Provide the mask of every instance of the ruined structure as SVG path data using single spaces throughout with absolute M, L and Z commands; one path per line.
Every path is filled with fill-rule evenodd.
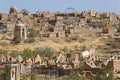
M 23 39 L 27 39 L 26 28 L 26 26 L 24 24 L 20 23 L 19 23 L 15 25 L 14 35 L 14 39 L 18 39 L 19 38 Z
M 9 14 L 18 14 L 18 10 L 16 6 L 14 6 L 10 8 Z
M 9 13 L 9 14 L 0 13 L 0 22 L 3 24 L 1 25 L 0 23 L 0 26 L 1 26 L 5 25 L 3 26 L 7 27 L 8 32 L 11 28 L 14 29 L 15 27 L 16 22 L 20 21 L 26 25 L 28 27 L 35 28 L 44 33 L 40 34 L 42 35 L 42 37 L 55 38 L 63 38 L 71 36 L 71 35 L 76 33 L 83 34 L 90 34 L 92 31 L 92 34 L 96 34 L 96 28 L 98 29 L 97 27 L 101 28 L 108 27 L 112 27 L 120 24 L 120 17 L 119 15 L 114 13 L 110 13 L 102 12 L 102 13 L 94 11 L 86 11 L 80 12 L 73 10 L 73 12 L 55 12 L 55 13 L 47 11 L 38 11 L 34 14 L 30 13 L 28 10 L 24 9 L 23 10 L 19 12 L 16 6 L 14 6 L 10 8 Z M 110 31 L 103 29 L 104 30 L 100 32 L 106 33 L 110 33 Z M 67 8 L 70 9 L 72 8 Z M 119 30 L 118 31 L 119 33 Z M 106 32 L 107 31 L 109 32 Z

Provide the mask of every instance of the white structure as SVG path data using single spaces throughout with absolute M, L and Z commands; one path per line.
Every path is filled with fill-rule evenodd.
M 90 54 L 88 50 L 83 52 L 82 53 L 83 58 L 91 56 L 90 55 Z
M 14 39 L 18 39 L 19 38 L 23 39 L 27 39 L 26 28 L 26 26 L 24 24 L 20 23 L 19 23 L 15 25 L 14 35 Z
M 11 72 L 10 76 L 11 74 L 11 79 L 9 80 L 20 80 L 20 64 L 11 64 Z
M 6 57 L 2 56 L 1 61 L 3 63 L 7 62 L 6 61 Z

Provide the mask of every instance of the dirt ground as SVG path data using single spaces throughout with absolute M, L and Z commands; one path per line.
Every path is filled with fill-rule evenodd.
M 6 50 L 24 50 L 26 48 L 35 49 L 33 48 L 42 47 L 50 47 L 55 49 L 56 50 L 63 49 L 61 48 L 68 47 L 66 48 L 71 49 L 75 47 L 76 46 L 80 47 L 81 46 L 85 45 L 86 46 L 91 46 L 91 44 L 94 48 L 95 47 L 99 45 L 103 45 L 104 43 L 100 41 L 100 38 L 99 37 L 87 36 L 83 36 L 80 38 L 85 38 L 85 41 L 83 42 L 76 41 L 68 42 L 64 41 L 66 40 L 60 39 L 59 39 L 56 41 L 52 39 L 49 39 L 49 38 L 44 41 L 38 41 L 31 43 L 21 43 L 16 45 L 14 44 L 10 44 L 10 40 L 11 42 L 10 38 L 12 39 L 13 37 L 8 37 L 7 35 L 7 39 L 2 40 L 2 34 L 0 35 L 1 37 L 0 44 L 0 48 Z

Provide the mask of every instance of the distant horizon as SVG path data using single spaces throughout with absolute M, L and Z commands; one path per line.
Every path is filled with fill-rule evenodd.
M 37 11 L 41 11 L 41 12 L 53 12 L 54 13 L 54 12 L 60 12 L 62 13 L 65 12 L 65 11 L 68 8 L 64 9 L 64 11 L 60 11 L 58 10 L 58 11 L 36 10 L 33 12 L 33 11 L 30 11 L 27 9 L 25 8 L 24 9 L 28 10 L 30 13 L 36 13 Z M 84 11 L 96 11 L 97 12 L 103 13 L 106 12 L 106 13 L 115 13 L 115 14 L 120 14 L 120 13 L 116 13 L 116 12 L 109 12 L 109 11 L 97 11 L 97 10 L 83 10 L 83 11 L 78 11 L 78 10 L 76 10 L 75 8 L 71 7 L 70 8 L 72 8 L 76 10 L 76 12 L 84 12 Z M 13 7 L 13 6 L 10 7 L 7 12 L 2 12 L 1 10 L 0 13 L 7 13 L 8 14 L 11 7 Z M 21 12 L 23 9 L 19 10 L 19 8 L 16 6 L 19 12 Z M 14 5 L 15 6 L 15 5 Z M 69 7 L 68 7 L 69 8 Z M 74 12 L 74 11 L 73 12 Z
M 120 14 L 120 4 L 119 6 L 120 0 L 112 1 L 114 0 L 109 1 L 111 0 L 107 0 L 91 1 L 93 2 L 86 0 L 82 1 L 76 0 L 77 1 L 71 0 L 58 1 L 54 0 L 50 1 L 46 0 L 42 1 L 43 0 L 39 1 L 41 0 L 32 1 L 34 0 L 3 0 L 1 1 L 0 2 L 0 13 L 9 13 L 9 11 L 10 7 L 15 6 L 18 8 L 19 12 L 24 9 L 27 9 L 29 12 L 34 13 L 37 11 L 43 11 L 56 12 L 61 11 L 59 12 L 64 12 L 65 10 L 66 9 L 70 7 L 74 8 L 75 9 L 79 12 L 92 10 L 98 12 L 106 12 Z

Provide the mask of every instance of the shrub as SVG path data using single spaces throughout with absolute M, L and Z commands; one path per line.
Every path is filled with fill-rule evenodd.
M 79 38 L 78 42 L 79 41 L 81 43 L 82 43 L 87 40 L 83 38 Z
M 46 39 L 42 37 L 43 38 L 38 39 L 41 41 L 45 41 Z
M 75 36 L 72 36 L 68 38 L 65 39 L 66 43 L 67 42 L 77 41 L 81 38 L 77 35 L 73 35 Z
M 96 75 L 96 80 L 114 80 L 114 72 L 112 70 L 108 70 L 104 68 L 103 68 L 99 70 Z M 108 75 L 109 76 L 106 75 L 107 73 Z
M 30 43 L 35 42 L 35 39 L 33 38 L 29 38 L 24 41 L 26 43 Z
M 39 53 L 39 55 L 45 57 L 52 58 L 57 55 L 60 54 L 52 48 L 44 47 L 46 48 L 36 48 Z
M 29 35 L 29 37 L 38 37 L 40 32 L 39 30 L 32 29 L 28 32 L 30 32 Z
M 71 40 L 75 40 L 75 41 L 79 40 L 79 36 L 77 35 L 74 36 L 73 37 L 72 35 Z
M 112 37 L 112 35 L 107 35 L 107 36 L 110 40 Z
M 11 73 L 11 66 L 10 65 L 6 65 L 4 70 L 5 74 L 5 80 L 9 80 L 10 78 L 10 76 L 9 76 Z
M 33 72 L 32 71 L 30 80 L 38 80 L 37 73 Z
M 20 43 L 21 42 L 21 38 L 18 38 L 14 40 L 16 44 L 17 43 Z
M 27 80 L 27 76 L 26 75 L 22 75 L 20 79 L 21 80 Z

